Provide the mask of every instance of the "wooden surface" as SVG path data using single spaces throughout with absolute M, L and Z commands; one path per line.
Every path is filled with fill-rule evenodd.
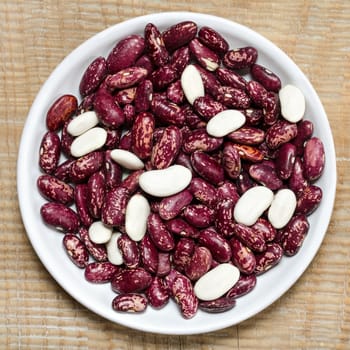
M 39 1 L 1 0 L 0 6 L 0 248 L 0 349 L 38 349 L 42 348 L 79 349 L 199 349 L 203 350 L 246 349 L 350 349 L 350 135 L 350 2 L 346 0 L 242 1 L 212 0 L 202 1 L 131 0 Z M 45 269 L 29 243 L 19 214 L 16 187 L 16 162 L 19 142 L 26 115 L 40 87 L 59 62 L 73 49 L 89 37 L 111 25 L 138 15 L 169 10 L 188 10 L 218 15 L 245 24 L 270 39 L 290 55 L 309 78 L 319 94 L 328 115 L 336 144 L 338 179 L 337 193 L 334 211 L 327 235 L 314 261 L 296 284 L 279 300 L 258 315 L 236 326 L 208 334 L 188 336 L 168 336 L 142 333 L 108 322 L 85 309 L 61 289 Z

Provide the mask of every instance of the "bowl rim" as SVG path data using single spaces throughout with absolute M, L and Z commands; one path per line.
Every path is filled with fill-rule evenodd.
M 317 253 L 325 236 L 331 217 L 335 201 L 337 176 L 336 158 L 333 138 L 327 116 L 319 97 L 308 79 L 298 66 L 286 54 L 267 38 L 246 26 L 228 19 L 213 15 L 187 11 L 170 11 L 165 12 L 149 14 L 132 18 L 113 25 L 92 36 L 77 47 L 62 60 L 48 77 L 37 94 L 29 111 L 23 130 L 18 153 L 17 172 L 17 189 L 21 216 L 28 237 L 38 257 L 47 270 L 63 289 L 77 301 L 91 311 L 113 322 L 135 329 L 162 334 L 199 334 L 219 330 L 242 322 L 261 312 L 287 292 L 305 271 Z M 60 80 L 61 70 L 71 61 L 77 62 L 81 51 L 89 48 L 91 44 L 108 38 L 110 42 L 116 41 L 110 38 L 121 28 L 126 28 L 142 23 L 146 24 L 153 21 L 157 23 L 169 23 L 170 18 L 174 19 L 173 23 L 189 18 L 195 22 L 203 22 L 208 21 L 236 28 L 251 36 L 243 41 L 257 41 L 263 45 L 267 45 L 274 55 L 282 58 L 298 71 L 299 77 L 310 93 L 310 97 L 316 103 L 322 114 L 322 122 L 326 125 L 328 151 L 327 166 L 333 169 L 327 182 L 327 206 L 323 209 L 325 221 L 324 233 L 319 236 L 312 244 L 312 253 L 307 255 L 307 260 L 300 269 L 294 272 L 286 285 L 280 286 L 274 286 L 273 297 L 269 296 L 252 312 L 244 312 L 233 322 L 229 320 L 204 324 L 194 327 L 190 320 L 186 320 L 183 329 L 173 332 L 168 328 L 162 328 L 158 325 L 146 324 L 135 324 L 135 320 L 129 317 L 112 319 L 109 314 L 94 307 L 81 297 L 76 291 L 71 288 L 70 282 L 58 274 L 55 266 L 49 263 L 47 254 L 44 254 L 36 240 L 37 236 L 32 230 L 34 218 L 28 216 L 27 212 L 30 189 L 28 189 L 29 181 L 24 174 L 28 172 L 27 163 L 28 145 L 33 136 L 30 132 L 32 120 L 39 111 L 45 109 L 41 101 L 45 99 L 46 91 L 53 80 Z

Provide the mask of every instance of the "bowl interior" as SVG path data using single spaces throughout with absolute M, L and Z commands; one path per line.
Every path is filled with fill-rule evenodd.
M 311 262 L 319 247 L 327 230 L 333 207 L 336 183 L 336 170 L 334 144 L 328 120 L 319 98 L 307 78 L 288 56 L 267 39 L 246 27 L 222 18 L 196 13 L 180 12 L 154 14 L 135 18 L 115 25 L 99 33 L 85 42 L 66 57 L 50 76 L 39 92 L 29 112 L 22 135 L 19 153 L 17 174 L 20 208 L 24 224 L 29 238 L 37 254 L 46 268 L 60 285 L 76 300 L 94 312 L 111 321 L 139 330 L 168 334 L 193 334 L 213 331 L 236 324 L 256 314 L 278 299 L 299 277 Z M 183 319 L 174 303 L 170 302 L 164 309 L 157 311 L 149 307 L 146 312 L 138 315 L 118 313 L 112 310 L 111 302 L 115 295 L 109 285 L 94 285 L 85 280 L 83 271 L 73 265 L 62 248 L 63 235 L 45 226 L 40 217 L 39 210 L 44 201 L 36 189 L 36 180 L 41 173 L 38 165 L 38 152 L 41 139 L 46 130 L 45 121 L 46 113 L 53 101 L 63 94 L 69 93 L 79 96 L 78 91 L 80 79 L 88 64 L 98 56 L 106 56 L 117 41 L 132 33 L 142 33 L 146 24 L 152 22 L 162 30 L 176 23 L 186 20 L 193 20 L 200 26 L 210 26 L 222 34 L 230 44 L 231 48 L 250 45 L 256 47 L 259 52 L 258 63 L 264 65 L 279 75 L 283 85 L 291 83 L 299 87 L 305 95 L 307 107 L 305 118 L 311 120 L 315 126 L 314 134 L 323 140 L 326 154 L 326 163 L 323 176 L 316 184 L 322 188 L 324 198 L 318 210 L 309 217 L 310 230 L 299 253 L 293 258 L 283 258 L 279 265 L 267 273 L 258 277 L 257 286 L 252 292 L 237 300 L 237 306 L 228 312 L 219 314 L 210 314 L 199 311 L 191 321 Z

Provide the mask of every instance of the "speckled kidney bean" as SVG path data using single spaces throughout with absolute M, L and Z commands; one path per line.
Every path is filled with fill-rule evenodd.
M 303 190 L 298 193 L 297 198 L 297 202 L 296 213 L 300 213 L 302 214 L 309 215 L 316 210 L 316 209 L 319 205 L 322 199 L 323 193 L 321 188 L 315 185 L 309 185 L 302 189 Z
M 196 313 L 198 309 L 198 300 L 194 293 L 193 286 L 189 278 L 178 272 L 177 272 L 175 278 L 171 279 L 171 273 L 166 277 L 172 296 L 176 302 L 179 306 L 182 314 L 185 319 L 189 319 L 193 317 Z
M 162 36 L 160 32 L 156 26 L 152 23 L 148 23 L 145 27 L 144 32 L 146 48 L 148 53 L 151 58 L 153 63 L 157 66 L 162 66 L 166 64 L 169 60 L 169 54 L 167 50 Z
M 257 50 L 253 47 L 248 46 L 232 50 L 230 50 L 225 54 L 223 59 L 223 63 L 227 68 L 234 69 L 243 69 L 251 67 L 256 61 L 258 56 L 258 54 Z
M 144 112 L 149 110 L 153 92 L 153 84 L 151 80 L 147 79 L 145 79 L 139 83 L 136 89 L 134 103 L 136 112 L 138 113 L 140 112 Z
M 285 255 L 292 256 L 296 254 L 299 250 L 309 229 L 309 223 L 306 216 L 302 214 L 299 214 L 292 217 L 290 221 L 288 222 L 287 226 L 283 228 L 282 239 L 281 245 L 283 249 Z
M 192 153 L 198 150 L 206 152 L 210 152 L 216 150 L 220 148 L 223 142 L 223 138 L 217 137 L 212 137 L 207 133 L 205 129 L 196 129 L 190 131 L 184 138 L 182 145 L 182 150 L 187 153 Z
M 229 198 L 221 200 L 217 203 L 216 210 L 215 226 L 218 232 L 225 237 L 227 237 L 232 236 L 233 232 L 234 225 L 233 216 L 233 211 L 235 204 L 235 202 Z
M 217 189 L 212 185 L 208 182 L 203 179 L 198 177 L 194 177 L 191 181 L 189 188 L 189 190 L 198 201 L 209 207 L 215 207 L 216 204 L 218 199 L 217 198 Z
M 237 202 L 240 196 L 236 185 L 230 181 L 225 181 L 223 184 L 218 187 L 217 191 L 218 201 L 224 199 L 230 199 L 235 203 Z
M 181 147 L 182 140 L 182 136 L 181 132 L 179 128 L 175 126 L 168 126 L 164 131 L 161 137 L 155 144 L 152 150 L 151 158 L 151 162 L 154 168 L 159 169 L 164 169 L 170 166 L 174 162 Z
M 229 86 L 221 86 L 218 91 L 218 93 L 216 97 L 218 101 L 222 103 L 225 107 L 229 108 L 240 109 L 245 109 L 251 106 L 251 100 L 247 93 L 242 90 Z
M 151 213 L 148 218 L 147 227 L 149 235 L 153 242 L 160 251 L 166 251 L 164 252 L 170 251 L 175 247 L 175 241 L 172 235 L 167 228 L 165 224 L 161 218 L 157 213 Z
M 131 88 L 126 88 L 121 90 L 117 90 L 117 91 L 115 94 L 115 101 L 121 106 L 127 105 L 133 103 L 134 99 L 135 101 L 136 91 L 136 87 L 129 87 Z M 106 84 L 109 84 L 109 81 L 111 77 L 110 75 L 106 80 Z
M 171 270 L 172 266 L 172 260 L 171 262 L 172 256 L 170 253 L 160 251 L 158 254 L 158 266 L 156 274 L 156 276 L 163 277 L 167 276 Z
M 200 151 L 194 151 L 191 156 L 191 162 L 192 166 L 197 173 L 203 178 L 211 183 L 215 185 L 220 185 L 224 180 L 224 171 L 223 169 L 216 159 L 204 152 Z
M 287 180 L 291 175 L 293 171 L 295 159 L 296 159 L 296 148 L 293 144 L 288 142 L 280 146 L 277 151 L 275 165 L 276 163 L 276 172 L 279 177 L 284 180 Z
M 135 293 L 128 293 L 126 294 L 120 294 L 115 297 L 112 302 L 112 307 L 115 311 L 133 313 L 139 313 L 145 311 L 148 305 L 146 297 L 141 294 Z
M 249 175 L 257 182 L 271 189 L 272 190 L 276 190 L 282 187 L 283 185 L 283 181 L 278 177 L 276 172 L 275 169 L 267 165 L 263 164 L 259 163 L 261 164 L 252 164 L 249 168 Z
M 122 108 L 116 104 L 115 98 L 111 95 L 106 93 L 100 93 L 95 96 L 94 102 L 94 109 L 101 123 L 105 126 L 109 128 L 118 128 L 125 122 L 125 117 Z
M 255 224 L 251 226 L 254 231 L 258 231 L 264 238 L 266 242 L 268 242 L 273 241 L 276 236 L 277 231 L 276 230 L 266 218 L 260 217 L 256 222 Z
M 94 92 L 98 87 L 105 77 L 107 73 L 107 66 L 105 58 L 100 56 L 94 59 L 89 65 L 86 69 L 81 79 L 79 86 L 79 90 L 80 94 L 84 97 Z
M 324 147 L 322 141 L 317 137 L 312 137 L 306 141 L 304 148 L 303 161 L 304 175 L 306 179 L 310 181 L 314 181 L 320 177 L 323 171 L 325 164 L 325 156 Z
M 151 73 L 150 78 L 152 82 L 154 90 L 159 92 L 162 90 L 167 88 L 172 82 L 176 81 L 179 77 L 178 71 L 169 64 L 159 67 Z
M 213 99 L 210 95 L 206 94 L 205 96 L 200 96 L 195 99 L 193 104 L 193 108 L 197 115 L 199 115 L 203 120 L 208 121 L 217 114 L 222 111 L 226 109 L 226 107 L 221 103 Z
M 223 152 L 222 164 L 225 171 L 229 178 L 233 179 L 237 179 L 241 171 L 241 158 L 237 149 L 234 145 L 234 144 L 230 142 L 226 142 L 224 145 Z
M 214 300 L 208 301 L 199 301 L 199 306 L 198 306 L 200 310 L 210 313 L 218 313 L 225 312 L 232 309 L 236 304 L 236 300 L 234 298 L 230 298 L 226 296 L 224 296 Z
M 279 98 L 277 94 L 273 92 L 269 91 L 268 91 L 263 107 L 263 119 L 266 125 L 272 125 L 278 120 L 280 115 L 281 109 Z
M 116 89 L 126 89 L 132 87 L 136 85 L 140 82 L 146 77 L 148 73 L 147 69 L 141 67 L 133 66 L 119 71 L 112 75 L 107 76 L 105 81 L 109 89 L 113 91 Z M 136 90 L 135 88 L 132 95 L 135 96 Z
M 234 143 L 234 146 L 238 152 L 241 159 L 243 159 L 253 163 L 261 162 L 264 158 L 264 154 L 258 147 L 242 144 Z
M 309 139 L 313 134 L 314 128 L 314 126 L 312 122 L 308 120 L 303 120 L 297 123 L 297 135 L 292 141 L 296 148 L 296 154 L 299 156 L 303 156 L 304 151 L 304 147 L 305 141 Z
M 265 140 L 268 147 L 272 149 L 276 149 L 284 143 L 291 141 L 297 134 L 297 125 L 284 120 L 280 120 L 275 123 L 267 130 Z
M 162 36 L 166 47 L 170 52 L 175 50 L 187 44 L 196 36 L 198 27 L 196 23 L 192 21 L 184 21 L 173 25 L 162 32 Z
M 218 79 L 221 83 L 223 85 L 229 86 L 242 90 L 246 90 L 247 81 L 239 74 L 230 69 L 228 69 L 224 67 L 219 67 L 215 72 L 216 75 Z
M 149 305 L 157 309 L 159 309 L 165 306 L 168 302 L 170 298 L 169 292 L 165 285 L 164 280 L 158 276 L 154 276 L 151 285 L 146 289 L 145 294 L 146 294 Z
M 169 220 L 174 218 L 179 215 L 184 208 L 192 202 L 193 196 L 189 190 L 186 189 L 176 194 L 168 197 L 163 198 L 160 202 L 159 209 L 159 214 L 161 218 L 165 220 Z
M 212 261 L 212 257 L 211 253 L 209 249 L 203 246 L 195 246 L 194 251 L 188 263 L 185 267 L 184 271 L 187 277 L 192 281 L 198 280 L 201 276 L 205 274 L 211 267 Z
M 107 190 L 120 185 L 122 180 L 122 170 L 120 165 L 113 161 L 111 157 L 111 150 L 107 150 L 104 155 L 104 162 L 102 166 L 102 171 L 103 169 L 105 180 L 105 185 Z
M 283 255 L 283 251 L 282 247 L 278 244 L 273 242 L 266 244 L 266 249 L 264 252 L 255 254 L 256 262 L 255 272 L 258 276 L 259 275 L 266 272 L 279 263 Z
M 47 131 L 44 135 L 41 141 L 39 153 L 39 166 L 45 173 L 49 174 L 53 174 L 58 166 L 61 148 L 60 138 L 55 132 Z
M 251 99 L 254 103 L 256 105 L 259 107 L 263 107 L 265 103 L 267 96 L 268 93 L 266 89 L 257 81 L 252 80 L 248 82 L 246 86 L 247 92 Z
M 91 241 L 91 240 L 89 236 L 88 229 L 85 227 L 81 226 L 79 229 L 78 233 L 82 242 L 83 242 L 85 246 L 93 258 L 98 262 L 103 262 L 107 261 L 108 257 L 107 256 L 107 252 L 105 244 L 97 244 Z
M 218 68 L 220 63 L 220 59 L 218 55 L 213 51 L 203 44 L 199 39 L 195 38 L 190 41 L 189 46 L 188 44 L 191 53 L 202 67 L 210 71 L 214 71 Z
M 212 28 L 207 26 L 202 26 L 198 32 L 198 38 L 202 43 L 215 52 L 220 55 L 224 55 L 228 50 L 229 49 L 229 45 L 228 43 L 222 35 Z
M 40 193 L 47 199 L 51 201 L 57 202 L 68 205 L 72 203 L 74 198 L 74 188 L 68 184 L 60 180 L 53 176 L 49 175 L 41 175 L 37 180 L 37 185 Z
M 227 135 L 227 138 L 232 141 L 235 142 L 248 145 L 257 145 L 261 144 L 264 140 L 265 136 L 265 132 L 261 129 L 256 127 L 248 126 L 244 126 L 234 131 Z
M 167 93 L 167 98 L 172 102 L 176 104 L 182 104 L 184 101 L 185 97 L 181 84 L 181 80 L 176 80 L 176 81 L 171 83 L 167 88 L 166 95 Z
M 139 267 L 132 269 L 124 269 L 114 275 L 111 282 L 112 290 L 118 293 L 136 293 L 144 291 L 145 289 L 149 287 L 152 281 L 152 277 L 151 274 L 141 267 Z
M 76 96 L 66 94 L 61 96 L 52 104 L 47 113 L 46 118 L 46 124 L 49 131 L 56 131 L 63 127 L 64 123 L 72 116 L 76 113 L 78 106 L 78 102 Z
M 155 127 L 155 121 L 154 117 L 151 113 L 147 112 L 140 112 L 136 117 L 132 126 L 132 144 L 131 148 L 134 153 L 141 159 L 146 159 L 151 155 L 153 146 L 153 135 Z
M 302 161 L 298 155 L 295 159 L 293 169 L 290 177 L 288 180 L 288 184 L 289 188 L 295 192 L 297 194 L 302 191 L 308 185 L 308 181 L 305 178 L 303 172 L 304 171 Z
M 195 242 L 191 239 L 186 237 L 181 237 L 176 244 L 173 256 L 173 262 L 175 266 L 178 271 L 183 271 L 185 267 L 189 262 L 194 251 L 195 246 Z
M 232 252 L 232 261 L 237 268 L 243 273 L 247 274 L 251 274 L 255 271 L 256 261 L 254 253 L 238 239 L 234 237 L 233 237 L 229 240 Z
M 235 223 L 234 226 L 234 235 L 249 248 L 255 252 L 262 252 L 266 250 L 266 243 L 263 235 L 258 231 L 254 230 L 249 226 L 242 224 Z
M 59 164 L 53 174 L 56 178 L 64 182 L 70 182 L 70 179 L 71 167 L 75 160 L 73 159 L 68 159 Z
M 119 271 L 119 267 L 109 262 L 90 262 L 86 267 L 84 273 L 86 280 L 87 280 L 92 283 L 105 283 L 110 282 L 114 275 L 115 274 Z
M 210 227 L 200 231 L 200 234 L 198 238 L 198 243 L 203 246 L 209 249 L 213 258 L 218 262 L 221 263 L 230 261 L 232 254 L 231 247 L 225 238 L 216 231 L 214 227 Z
M 277 92 L 280 90 L 281 86 L 281 81 L 279 77 L 274 73 L 265 67 L 256 63 L 251 66 L 251 70 L 250 71 L 252 75 L 253 78 L 260 83 L 268 90 L 272 91 Z
M 79 228 L 80 222 L 79 218 L 75 211 L 61 203 L 50 202 L 42 205 L 40 211 L 43 221 L 47 224 L 54 227 L 58 230 L 68 232 L 77 232 L 78 228 Z
M 187 65 L 189 64 L 190 60 L 190 52 L 188 46 L 183 46 L 174 51 L 170 58 L 169 65 L 180 75 L 181 75 Z
M 134 193 L 138 188 L 139 181 L 139 177 L 144 173 L 144 170 L 142 168 L 141 170 L 137 170 L 128 174 L 126 178 L 124 178 L 120 184 L 120 187 L 122 187 L 129 191 L 129 193 L 130 195 Z
M 130 239 L 128 235 L 124 234 L 122 234 L 118 239 L 117 244 L 123 258 L 123 263 L 129 268 L 135 268 L 139 266 L 140 262 L 140 252 L 137 243 L 131 239 Z
M 215 213 L 214 209 L 210 208 L 203 204 L 190 204 L 185 207 L 182 213 L 182 215 L 188 223 L 189 223 L 193 226 L 199 228 L 204 228 L 210 226 L 213 222 L 215 218 Z
M 158 268 L 158 251 L 155 245 L 152 241 L 149 235 L 146 234 L 140 242 L 139 247 L 142 264 L 142 265 L 145 269 L 146 270 L 151 273 L 156 273 Z
M 65 234 L 63 238 L 63 245 L 69 257 L 74 264 L 80 268 L 84 268 L 86 267 L 88 263 L 89 255 L 87 250 L 84 245 L 81 241 L 76 235 L 72 234 L 68 233 L 70 234 Z
M 76 208 L 82 224 L 86 227 L 88 227 L 92 224 L 93 220 L 93 218 L 91 214 L 90 213 L 88 205 L 89 201 L 89 190 L 87 184 L 83 183 L 85 184 L 78 184 L 75 186 L 74 197 Z
M 143 37 L 139 35 L 131 35 L 119 41 L 114 47 L 109 54 L 106 61 L 107 65 L 108 73 L 112 74 L 130 66 L 134 64 L 144 51 L 145 47 L 145 41 Z
M 216 77 L 212 72 L 208 71 L 199 65 L 198 64 L 196 65 L 195 63 L 195 66 L 199 72 L 202 79 L 205 91 L 205 92 L 209 94 L 215 98 L 218 96 L 221 85 L 217 78 Z
M 130 195 L 128 190 L 123 187 L 117 187 L 111 189 L 106 193 L 104 203 L 102 207 L 101 214 L 101 218 L 104 224 L 112 226 L 119 226 L 124 224 L 125 218 L 126 205 Z
M 87 183 L 88 187 L 88 199 L 89 197 L 88 205 L 90 213 L 94 218 L 100 218 L 101 214 L 101 209 L 104 201 L 105 193 L 105 178 L 104 174 L 101 170 L 96 172 L 90 176 Z
M 229 298 L 238 298 L 248 293 L 252 290 L 253 290 L 256 285 L 257 279 L 255 275 L 254 274 L 246 275 L 241 274 L 239 279 L 235 285 L 227 292 L 226 296 Z
M 104 157 L 103 152 L 98 151 L 94 151 L 83 156 L 79 158 L 72 164 L 71 168 L 70 179 L 75 183 L 81 182 L 85 180 L 102 167 Z
M 183 126 L 185 120 L 185 116 L 182 112 L 182 110 L 180 106 L 170 101 L 164 99 L 158 95 L 153 95 L 151 103 L 151 111 L 158 117 L 160 121 L 166 125 L 175 125 L 179 127 Z

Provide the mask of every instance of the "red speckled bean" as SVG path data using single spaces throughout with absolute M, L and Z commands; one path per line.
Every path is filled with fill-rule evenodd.
M 60 154 L 61 149 L 61 145 L 59 137 L 55 132 L 47 131 L 43 137 L 41 142 L 39 154 L 39 166 L 45 173 L 50 174 L 54 173 L 58 165 Z
M 68 184 L 60 180 L 53 176 L 49 175 L 41 175 L 37 180 L 37 185 L 40 192 L 45 198 L 55 202 L 58 202 L 64 204 L 72 204 L 74 197 L 74 188 Z
M 72 234 L 65 234 L 63 240 L 63 245 L 69 257 L 74 264 L 80 268 L 84 268 L 87 266 L 88 262 L 89 255 L 87 250 L 84 245 L 76 235 Z
M 58 230 L 68 232 L 77 232 L 79 227 L 80 223 L 79 217 L 74 210 L 60 203 L 50 202 L 42 205 L 40 211 L 42 218 L 46 224 L 52 226 Z

